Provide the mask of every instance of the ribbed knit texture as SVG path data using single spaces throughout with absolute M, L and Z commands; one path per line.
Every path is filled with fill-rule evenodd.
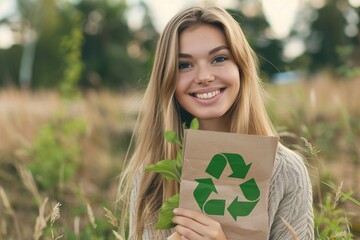
M 291 240 L 292 236 L 290 231 L 286 226 L 283 221 L 284 220 L 289 224 L 296 235 L 298 240 L 310 240 L 314 239 L 314 228 L 312 202 L 312 189 L 307 170 L 304 164 L 294 153 L 283 146 L 279 145 L 274 165 L 274 168 L 269 189 L 269 207 L 268 211 L 269 215 L 270 237 L 271 240 Z M 172 234 L 172 230 L 158 231 L 155 237 L 151 228 L 145 229 L 142 240 L 165 240 Z M 138 174 L 132 193 L 130 211 L 130 232 L 134 231 L 136 222 L 134 222 L 135 212 L 133 205 L 137 197 L 137 190 L 140 174 Z
M 282 220 L 281 217 L 288 223 L 296 234 L 298 240 L 310 240 L 314 239 L 314 228 L 312 202 L 312 189 L 307 170 L 303 162 L 291 151 L 280 145 L 278 149 L 269 190 L 269 223 L 271 227 L 270 234 L 270 239 L 274 240 L 291 239 L 291 233 Z

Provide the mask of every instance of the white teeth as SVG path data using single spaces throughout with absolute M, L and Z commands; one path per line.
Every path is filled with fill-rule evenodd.
M 202 99 L 210 99 L 218 95 L 219 93 L 220 95 L 220 90 L 216 90 L 211 92 L 205 93 L 203 93 L 195 94 L 195 97 Z

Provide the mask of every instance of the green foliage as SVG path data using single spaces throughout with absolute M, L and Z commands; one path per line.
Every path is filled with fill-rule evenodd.
M 190 129 L 196 130 L 199 129 L 199 122 L 197 118 L 195 118 L 191 121 L 190 125 Z
M 155 172 L 160 174 L 167 180 L 175 180 L 180 183 L 181 179 L 182 161 L 183 153 L 182 144 L 180 139 L 174 131 L 166 131 L 164 135 L 166 141 L 178 145 L 179 147 L 177 154 L 176 159 L 168 160 L 161 160 L 155 164 L 149 166 L 144 170 L 147 172 Z M 163 203 L 156 226 L 157 229 L 168 229 L 174 227 L 174 224 L 172 223 L 173 213 L 174 209 L 179 206 L 179 195 L 177 194 L 164 201 Z M 199 123 L 198 119 L 194 118 L 190 124 L 190 129 L 197 130 L 199 127 Z
M 179 194 L 176 194 L 163 203 L 162 208 L 160 213 L 158 223 L 157 221 L 156 228 L 159 229 L 169 229 L 174 227 L 176 225 L 172 223 L 172 220 L 174 216 L 173 210 L 179 206 Z
M 167 141 L 171 143 L 181 145 L 180 139 L 179 138 L 175 132 L 173 131 L 166 131 L 164 135 L 165 135 L 166 142 Z
M 31 88 L 57 88 L 64 75 L 63 69 L 67 64 L 74 67 L 65 74 L 72 77 L 83 70 L 83 74 L 80 75 L 80 84 L 85 87 L 114 87 L 138 84 L 140 79 L 145 79 L 151 68 L 151 59 L 158 34 L 149 18 L 150 11 L 144 3 L 132 7 L 142 8 L 145 15 L 142 24 L 139 29 L 130 29 L 126 17 L 130 9 L 125 0 L 113 1 L 74 1 L 38 0 L 37 1 L 17 0 L 19 12 L 19 18 L 14 19 L 10 17 L 1 21 L 6 25 L 17 26 L 14 30 L 21 40 L 27 39 L 30 32 L 35 36 L 33 66 L 28 66 L 33 70 Z M 19 85 L 19 65 L 24 49 L 24 43 L 21 42 L 9 49 L 0 50 L 0 86 L 5 84 L 15 86 Z M 79 49 L 81 65 L 73 60 L 66 62 L 70 57 L 67 51 L 64 52 L 63 39 L 79 34 L 74 31 L 79 31 L 83 44 Z M 72 47 L 77 48 L 79 36 L 75 36 Z M 63 86 L 65 91 L 70 86 Z M 73 84 L 69 79 L 68 85 Z
M 20 62 L 19 60 L 21 57 L 22 50 L 21 46 L 17 45 L 15 45 L 8 49 L 0 49 L 0 86 L 1 86 L 15 85 L 16 79 L 18 79 L 19 70 L 20 66 Z
M 33 161 L 28 164 L 28 167 L 33 174 L 36 180 L 41 187 L 47 190 L 50 190 L 74 178 L 75 175 L 80 165 L 80 159 L 79 159 L 81 151 L 80 146 L 80 141 L 84 135 L 87 127 L 85 121 L 78 119 L 73 119 L 62 116 L 58 116 L 49 123 L 44 125 L 39 131 L 31 150 L 32 150 Z
M 180 169 L 178 165 L 176 160 L 162 160 L 153 165 L 151 165 L 147 167 L 145 171 L 148 172 L 155 172 L 161 174 L 167 180 L 175 180 L 179 182 L 180 182 L 181 167 Z
M 320 151 L 316 148 L 304 138 L 302 138 L 309 153 L 316 159 L 318 171 L 318 180 L 316 183 L 317 191 L 318 203 L 314 204 L 314 213 L 315 233 L 316 239 L 338 240 L 342 239 L 347 240 L 353 239 L 353 234 L 351 233 L 345 209 L 340 208 L 341 204 L 347 199 L 360 206 L 360 202 L 350 196 L 350 194 L 347 194 L 341 191 L 342 186 L 342 182 L 337 190 L 328 183 L 322 181 L 322 183 L 329 187 L 333 190 L 336 191 L 335 194 L 327 189 L 325 192 L 325 198 L 321 197 L 323 196 L 321 182 L 321 172 L 318 155 Z M 328 178 L 327 181 L 331 181 Z
M 40 130 L 34 142 L 32 151 L 34 159 L 29 165 L 29 167 L 41 187 L 49 189 L 60 186 L 74 177 L 80 165 L 80 141 L 85 133 L 87 127 L 85 121 L 76 117 L 67 117 L 59 111 L 57 116 L 49 123 L 44 125 Z M 61 38 L 60 48 L 63 58 L 63 77 L 59 83 L 59 88 L 60 96 L 64 99 L 71 100 L 78 96 L 78 82 L 80 79 L 83 66 L 81 58 L 81 54 L 83 42 L 83 36 L 81 26 L 82 18 L 80 13 L 73 9 L 68 17 L 72 20 L 73 24 L 68 34 Z
M 349 228 L 349 224 L 346 217 L 344 213 L 344 209 L 339 208 L 340 195 L 339 192 L 335 195 L 330 192 L 328 192 L 324 200 L 324 203 L 319 204 L 318 208 L 314 208 L 315 212 L 315 219 L 314 217 L 316 236 L 317 234 L 317 239 L 342 240 L 351 240 L 353 236 Z
M 84 75 L 81 81 L 81 85 L 87 87 L 108 87 L 112 88 L 123 87 L 138 85 L 140 79 L 143 83 L 151 69 L 152 57 L 158 35 L 149 17 L 150 12 L 146 4 L 142 3 L 132 5 L 132 7 L 143 10 L 145 15 L 140 27 L 133 30 L 129 25 L 126 16 L 131 9 L 124 0 L 118 1 L 82 1 L 76 6 L 79 11 L 83 13 L 85 17 L 84 39 L 85 43 L 83 49 L 83 61 L 86 66 L 84 70 Z
M 260 14 L 248 16 L 246 11 L 246 7 L 240 7 L 236 9 L 228 9 L 229 12 L 240 25 L 242 28 L 246 36 L 249 43 L 256 53 L 259 59 L 259 64 L 262 76 L 262 78 L 267 78 L 280 70 L 283 71 L 287 63 L 283 60 L 282 54 L 284 47 L 280 40 L 275 38 L 269 38 L 265 37 L 269 30 L 270 26 L 264 14 Z
M 149 8 L 143 1 L 129 5 L 126 0 L 110 1 L 66 1 L 44 0 L 31 1 L 27 0 L 17 0 L 17 4 L 20 14 L 18 20 L 9 17 L 0 21 L 11 26 L 16 26 L 15 31 L 20 34 L 19 39 L 26 39 L 27 32 L 34 32 L 36 37 L 32 79 L 32 88 L 57 87 L 63 76 L 64 53 L 61 46 L 63 36 L 73 35 L 74 28 L 79 28 L 84 44 L 81 48 L 80 60 L 83 65 L 83 73 L 80 78 L 80 84 L 84 87 L 123 87 L 138 85 L 140 81 L 145 82 L 150 71 L 156 42 L 159 35 L 153 24 Z M 299 14 L 303 17 L 298 19 L 300 28 L 293 29 L 290 38 L 279 39 L 269 36 L 269 24 L 262 11 L 247 11 L 246 1 L 238 1 L 240 7 L 228 10 L 242 27 L 250 44 L 259 57 L 260 69 L 263 76 L 268 77 L 279 71 L 286 71 L 289 65 L 295 68 L 319 70 L 325 66 L 336 68 L 341 75 L 352 76 L 359 73 L 359 69 L 356 64 L 359 42 L 356 36 L 350 37 L 346 35 L 344 30 L 350 26 L 350 19 L 358 16 L 360 12 L 348 4 L 346 11 L 340 9 L 335 1 L 327 1 L 323 8 L 316 8 L 311 4 L 307 4 L 299 10 Z M 16 50 L 10 48 L 0 51 L 0 85 L 18 85 L 19 63 L 22 56 L 24 42 L 15 46 Z M 304 42 L 307 47 L 304 53 L 296 59 L 284 59 L 285 44 L 289 43 L 293 38 Z M 134 13 L 133 8 L 145 13 L 139 26 L 133 28 L 129 23 L 127 17 Z M 336 48 L 345 45 L 352 48 L 354 53 L 351 58 L 344 57 Z M 69 75 L 76 75 L 81 71 L 81 67 L 77 62 Z M 80 22 L 73 16 L 79 13 L 84 17 Z M 252 5 L 254 10 L 260 6 Z M 19 54 L 17 47 L 21 49 Z
M 345 199 L 343 200 L 348 200 L 360 207 L 360 201 L 356 199 L 351 196 L 353 194 L 351 193 L 344 193 L 346 192 L 341 191 L 341 187 L 340 186 L 336 193 L 338 197 L 340 195 Z M 331 186 L 331 185 L 324 182 L 323 182 L 325 185 L 329 187 L 335 191 L 336 191 L 335 187 Z
M 336 68 L 336 72 L 340 75 L 345 77 L 351 79 L 355 77 L 360 76 L 360 66 L 358 66 L 358 65 L 355 60 L 356 60 L 353 54 L 355 51 L 355 47 L 351 45 L 345 45 L 343 46 L 338 46 L 336 47 L 336 51 L 339 56 L 339 57 L 343 62 L 343 64 L 342 64 Z
M 64 74 L 63 79 L 60 83 L 59 87 L 60 93 L 64 98 L 69 99 L 74 98 L 78 93 L 78 83 L 80 79 L 83 67 L 83 63 L 81 58 L 81 54 L 83 42 L 83 36 L 81 26 L 81 19 L 80 14 L 76 12 L 73 16 L 74 25 L 69 34 L 69 35 L 63 37 L 61 41 L 60 48 L 63 53 L 64 59 Z

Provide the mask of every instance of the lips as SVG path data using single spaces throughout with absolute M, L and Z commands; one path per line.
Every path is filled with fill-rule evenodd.
M 211 99 L 219 95 L 224 89 L 218 89 L 214 90 L 206 92 L 196 93 L 196 92 L 189 95 L 191 95 L 199 99 L 206 100 Z

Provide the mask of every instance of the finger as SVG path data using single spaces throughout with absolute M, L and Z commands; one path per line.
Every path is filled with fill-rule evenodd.
M 184 227 L 188 229 L 190 229 L 200 235 L 201 235 L 201 232 L 205 231 L 206 226 L 190 218 L 182 216 L 178 216 L 176 215 L 172 220 L 173 223 Z
M 216 221 L 204 214 L 200 212 L 192 210 L 180 208 L 174 209 L 175 216 L 173 219 L 174 223 L 179 224 L 191 230 L 196 233 L 202 237 L 209 237 L 212 239 L 226 239 L 224 234 L 220 223 Z
M 175 227 L 175 231 L 176 231 L 181 235 L 181 239 L 184 240 L 201 240 L 202 238 L 203 237 L 191 229 L 182 225 L 178 225 Z
M 212 219 L 206 215 L 198 211 L 188 209 L 180 208 L 175 208 L 174 210 L 174 214 L 177 216 L 181 216 L 192 219 L 193 220 L 203 225 L 207 225 L 214 220 Z

